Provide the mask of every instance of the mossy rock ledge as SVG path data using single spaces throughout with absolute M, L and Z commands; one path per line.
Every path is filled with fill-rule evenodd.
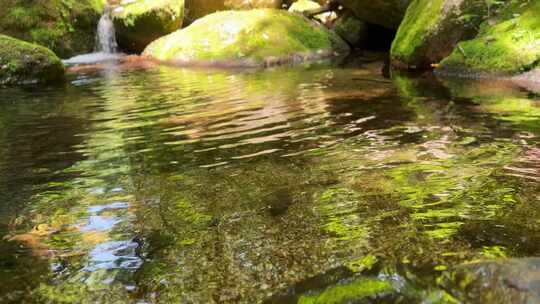
M 118 43 L 121 49 L 129 52 L 138 53 L 142 52 L 146 46 L 156 39 L 171 33 L 182 27 L 184 15 L 184 0 L 136 0 L 125 5 L 119 6 L 114 9 L 112 15 Z
M 228 67 L 261 67 L 319 59 L 347 53 L 349 49 L 348 45 L 336 34 L 328 30 L 323 26 L 300 15 L 281 10 L 267 9 L 245 11 L 227 11 L 215 13 L 198 20 L 189 26 L 157 40 L 147 47 L 143 55 L 159 61 L 183 65 L 194 65 Z
M 391 57 L 392 65 L 397 68 L 418 69 L 430 68 L 432 64 L 438 63 L 450 54 L 458 42 L 473 38 L 477 34 L 478 28 L 487 12 L 487 6 L 484 0 L 414 0 L 409 6 L 403 21 L 400 26 L 391 48 Z
M 473 39 L 459 43 L 450 55 L 442 61 L 435 72 L 440 75 L 450 75 L 471 77 L 512 76 L 538 69 L 540 64 L 540 1 L 529 1 L 521 0 L 511 2 L 499 16 L 482 24 L 478 35 Z
M 7 36 L 0 34 L 0 85 L 8 85 L 34 83 L 51 83 L 63 80 L 65 75 L 65 69 L 60 59 L 50 50 L 42 46 L 26 42 Z

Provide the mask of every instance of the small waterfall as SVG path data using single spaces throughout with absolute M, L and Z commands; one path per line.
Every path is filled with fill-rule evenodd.
M 76 65 L 106 63 L 113 63 L 122 58 L 124 54 L 118 52 L 118 46 L 116 40 L 114 27 L 111 16 L 111 8 L 106 7 L 99 21 L 96 34 L 95 41 L 94 53 L 78 55 L 63 61 L 67 66 Z
M 102 16 L 99 21 L 97 29 L 95 51 L 105 53 L 116 53 L 118 48 L 115 35 L 115 31 L 113 23 L 111 17 L 110 8 L 106 7 Z

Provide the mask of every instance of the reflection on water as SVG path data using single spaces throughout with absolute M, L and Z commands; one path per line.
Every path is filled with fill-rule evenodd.
M 455 271 L 468 263 L 498 258 L 539 256 L 540 242 L 539 136 L 540 108 L 536 92 L 515 83 L 437 81 L 430 76 L 414 77 L 394 74 L 390 80 L 380 77 L 381 64 L 368 60 L 338 68 L 326 64 L 260 71 L 189 70 L 155 66 L 143 68 L 117 66 L 103 71 L 79 71 L 65 88 L 38 87 L 3 89 L 0 99 L 0 302 L 102 303 L 269 303 L 430 302 L 451 303 L 458 301 L 483 303 L 493 295 L 484 288 L 470 288 L 472 280 L 460 280 Z

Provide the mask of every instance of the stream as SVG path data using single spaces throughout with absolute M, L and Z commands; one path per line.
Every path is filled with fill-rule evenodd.
M 540 254 L 540 89 L 524 84 L 490 80 L 440 80 L 430 74 L 414 76 L 393 73 L 391 78 L 383 78 L 381 57 L 369 54 L 347 63 L 325 62 L 262 70 L 235 70 L 187 69 L 149 64 L 109 63 L 107 67 L 80 69 L 69 74 L 69 83 L 59 87 L 32 86 L 0 89 L 0 303 L 484 303 L 508 303 L 524 297 L 520 282 L 500 287 L 500 282 L 514 282 L 511 272 L 488 263 L 533 263 Z M 540 282 L 537 268 L 529 268 L 532 282 Z M 464 268 L 479 276 L 462 275 Z M 506 287 L 515 292 L 497 293 Z

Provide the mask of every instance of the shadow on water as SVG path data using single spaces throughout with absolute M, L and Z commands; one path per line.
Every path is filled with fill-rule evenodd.
M 538 238 L 540 228 L 538 173 L 540 113 L 536 94 L 519 84 L 439 80 L 430 75 L 410 76 L 393 73 L 390 80 L 381 76 L 381 62 L 367 58 L 348 65 L 316 64 L 256 71 L 191 70 L 140 64 L 119 65 L 109 70 L 83 69 L 73 74 L 68 88 L 5 89 L 0 100 L 0 177 L 3 202 L 0 206 L 0 271 L 0 302 L 68 302 L 295 303 L 404 303 L 468 301 L 474 303 L 512 300 L 530 296 L 526 286 L 515 292 L 499 292 L 530 281 L 517 281 L 504 262 L 512 259 L 539 256 Z M 524 268 L 535 261 L 517 260 L 513 261 Z

